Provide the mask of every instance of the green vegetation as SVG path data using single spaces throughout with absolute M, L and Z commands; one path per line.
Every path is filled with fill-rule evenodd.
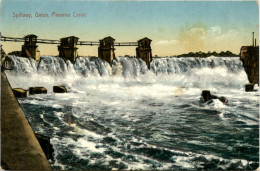
M 223 52 L 225 51 L 220 51 L 222 52 L 218 53 L 214 51 L 215 52 L 210 52 L 210 51 L 206 53 L 204 52 L 198 51 L 200 52 L 192 52 L 185 54 L 177 55 L 177 57 L 207 57 L 211 56 L 220 57 L 236 57 L 240 56 L 229 51 Z
M 20 58 L 21 54 L 21 51 L 13 51 L 7 54 L 10 55 L 19 56 Z

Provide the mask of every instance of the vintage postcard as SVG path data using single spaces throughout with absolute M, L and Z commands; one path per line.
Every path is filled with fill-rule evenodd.
M 110 0 L 98 1 L 74 0 L 1 0 L 1 169 L 11 170 L 161 170 L 259 170 L 259 2 L 254 0 L 240 1 L 114 1 Z

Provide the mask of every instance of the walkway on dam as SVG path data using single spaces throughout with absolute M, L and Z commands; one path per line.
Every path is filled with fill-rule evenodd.
M 1 165 L 3 169 L 12 170 L 51 170 L 51 167 L 44 153 L 41 148 L 39 143 L 33 131 L 22 110 L 16 98 L 13 93 L 10 85 L 4 72 L 1 70 Z

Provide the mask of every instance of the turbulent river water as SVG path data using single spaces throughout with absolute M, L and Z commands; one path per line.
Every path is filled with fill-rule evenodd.
M 216 170 L 225 169 L 255 169 L 259 167 L 259 92 L 244 92 L 244 86 L 248 81 L 239 58 L 235 57 L 226 58 L 222 57 L 194 58 L 156 58 L 152 61 L 150 71 L 142 60 L 134 58 L 118 57 L 114 60 L 112 66 L 98 58 L 92 57 L 79 57 L 74 65 L 58 57 L 42 56 L 39 62 L 26 58 L 8 56 L 14 63 L 14 70 L 5 71 L 12 87 L 15 88 L 20 87 L 26 89 L 33 86 L 42 86 L 48 89 L 48 94 L 32 95 L 18 100 L 34 131 L 50 137 L 54 148 L 54 156 L 50 161 L 54 169 L 139 169 L 191 169 L 195 170 L 202 169 L 212 169 Z M 214 100 L 208 103 L 203 103 L 200 98 L 202 90 L 210 90 L 212 94 L 228 97 L 228 104 L 223 104 L 218 100 Z M 61 94 L 54 94 L 51 88 L 55 85 L 65 85 L 69 93 Z

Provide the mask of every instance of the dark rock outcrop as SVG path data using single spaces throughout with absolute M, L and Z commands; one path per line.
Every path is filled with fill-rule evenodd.
M 212 96 L 209 90 L 203 90 L 201 96 L 202 96 L 202 100 L 205 102 L 209 101 L 213 99 L 217 99 L 221 101 L 223 103 L 227 103 L 228 101 L 228 99 L 227 98 L 223 96 L 220 97 L 213 95 Z
M 30 95 L 37 94 L 47 94 L 47 89 L 43 87 L 29 87 L 29 93 Z
M 53 86 L 53 92 L 56 93 L 67 93 L 67 88 L 66 90 L 65 86 Z
M 242 61 L 244 69 L 248 77 L 249 82 L 253 84 L 258 84 L 259 86 L 259 46 L 242 46 L 240 52 L 240 60 Z
M 53 158 L 53 154 L 54 150 L 51 143 L 50 142 L 50 138 L 46 136 L 42 135 L 38 133 L 35 133 L 35 135 L 38 140 L 41 147 L 47 158 L 47 159 L 51 159 Z
M 20 98 L 27 97 L 27 93 L 26 90 L 25 90 L 21 88 L 16 88 L 12 89 L 15 96 L 16 97 Z
M 254 91 L 254 84 L 246 84 L 245 87 L 245 91 L 248 92 Z

